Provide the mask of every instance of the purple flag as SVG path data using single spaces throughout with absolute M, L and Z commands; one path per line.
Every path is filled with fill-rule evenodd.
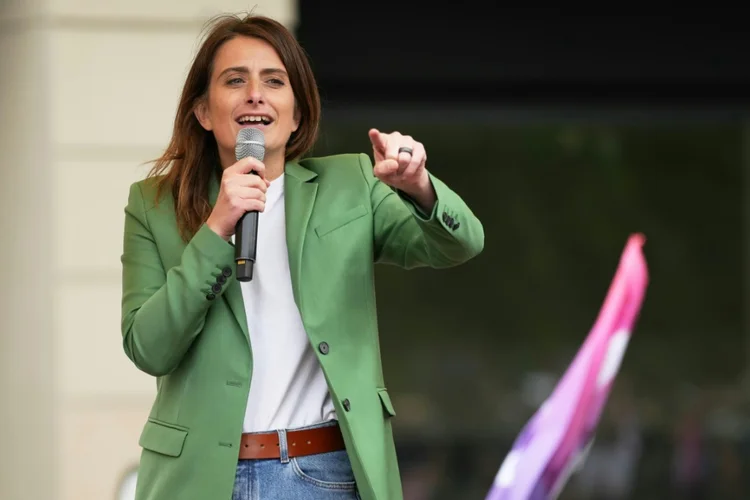
M 633 234 L 629 239 L 622 254 L 618 268 L 593 328 L 553 392 L 523 429 L 500 468 L 485 500 L 549 500 L 557 497 L 570 475 L 584 460 L 623 357 L 640 310 L 648 283 L 648 272 L 642 249 L 645 239 L 642 234 Z

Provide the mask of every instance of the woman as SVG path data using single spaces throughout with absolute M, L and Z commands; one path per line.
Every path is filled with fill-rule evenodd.
M 223 17 L 214 22 L 187 76 L 176 116 L 172 140 L 147 180 L 132 184 L 126 211 L 123 262 L 122 334 L 125 353 L 140 370 L 157 377 L 157 396 L 139 441 L 142 449 L 137 492 L 138 500 L 281 498 L 395 500 L 402 496 L 391 425 L 395 413 L 382 376 L 373 281 L 373 262 L 441 268 L 462 264 L 483 250 L 483 227 L 460 198 L 427 170 L 424 146 L 406 135 L 369 130 L 375 164 L 364 153 L 300 159 L 314 145 L 321 111 L 316 83 L 302 48 L 282 25 L 266 17 L 245 18 Z M 233 231 L 241 214 L 259 210 L 257 259 L 252 281 L 240 282 L 235 278 Z M 243 126 L 261 129 L 265 138 L 265 159 L 235 159 L 235 137 Z

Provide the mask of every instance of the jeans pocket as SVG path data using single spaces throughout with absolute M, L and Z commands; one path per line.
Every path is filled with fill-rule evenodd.
M 354 490 L 356 485 L 350 461 L 345 450 L 291 458 L 290 462 L 294 473 L 301 479 L 316 486 L 327 489 L 342 490 Z

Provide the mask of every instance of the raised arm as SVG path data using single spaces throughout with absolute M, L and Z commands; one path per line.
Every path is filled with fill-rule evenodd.
M 484 247 L 484 232 L 482 224 L 463 200 L 443 182 L 426 170 L 424 148 L 407 136 L 381 134 L 377 131 L 371 131 L 370 135 L 375 153 L 376 164 L 374 168 L 367 154 L 360 155 L 360 166 L 364 177 L 369 186 L 374 217 L 375 261 L 408 268 L 426 266 L 437 268 L 452 267 L 463 263 L 479 254 Z M 404 152 L 399 153 L 397 145 L 408 142 L 412 154 L 404 156 Z

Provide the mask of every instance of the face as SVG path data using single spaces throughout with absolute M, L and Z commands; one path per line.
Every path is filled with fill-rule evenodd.
M 238 131 L 242 128 L 252 127 L 263 131 L 266 147 L 264 163 L 284 157 L 286 145 L 291 135 L 299 127 L 299 120 L 295 110 L 295 99 L 286 69 L 275 50 L 266 42 L 259 39 L 247 37 L 237 37 L 223 44 L 216 55 L 207 98 L 196 110 L 196 116 L 205 129 L 213 132 L 218 145 L 222 166 L 225 168 L 235 163 L 235 144 Z

